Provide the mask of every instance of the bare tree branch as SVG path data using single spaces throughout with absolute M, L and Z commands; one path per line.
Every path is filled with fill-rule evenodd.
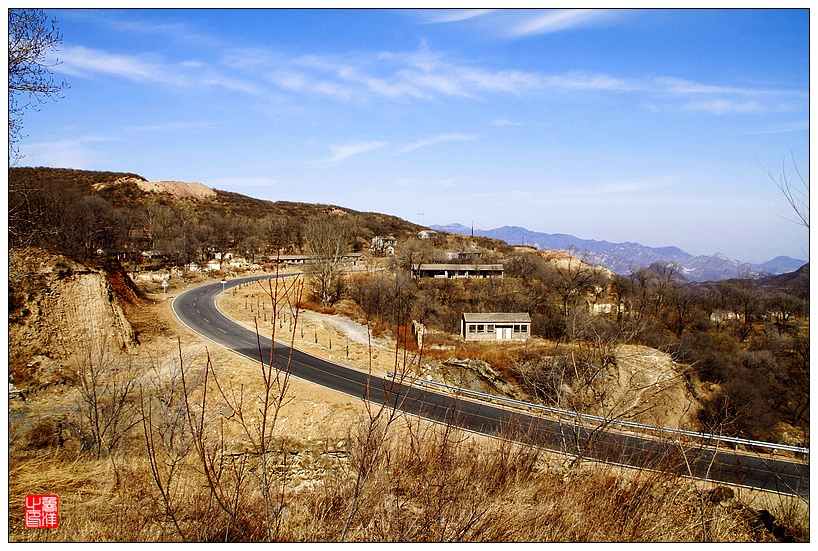
M 792 151 L 790 153 L 797 179 L 787 176 L 786 169 L 786 156 L 782 162 L 782 168 L 781 175 L 778 179 L 768 170 L 762 166 L 765 172 L 768 176 L 776 185 L 787 200 L 796 215 L 797 220 L 790 220 L 796 223 L 802 225 L 809 230 L 809 184 L 799 170 Z
M 22 158 L 16 145 L 24 136 L 22 132 L 24 111 L 30 107 L 36 109 L 50 98 L 59 98 L 60 92 L 69 86 L 64 82 L 56 83 L 48 68 L 55 66 L 46 64 L 46 55 L 49 50 L 56 50 L 63 38 L 56 26 L 56 20 L 48 21 L 46 15 L 42 10 L 30 9 L 10 9 L 8 13 L 8 82 L 9 104 L 9 164 L 13 165 Z

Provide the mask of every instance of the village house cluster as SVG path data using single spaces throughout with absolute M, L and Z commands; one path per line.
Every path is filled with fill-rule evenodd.
M 486 261 L 486 252 L 475 248 L 467 250 L 434 250 L 433 262 L 411 263 L 411 275 L 418 279 L 495 279 L 504 277 L 505 269 L 502 263 Z M 528 312 L 463 312 L 460 324 L 460 337 L 465 341 L 523 341 L 531 338 L 531 319 Z M 255 256 L 256 263 L 230 253 L 211 252 L 209 260 L 200 264 L 193 263 L 185 267 L 188 271 L 258 270 L 263 268 L 257 262 L 307 268 L 318 261 L 314 256 L 307 254 L 282 254 Z M 351 269 L 366 265 L 375 258 L 395 256 L 399 241 L 392 235 L 379 235 L 372 238 L 367 252 L 349 252 L 344 254 L 341 263 Z M 607 304 L 588 304 L 589 311 L 595 313 L 610 312 L 614 306 Z M 438 232 L 423 230 L 417 233 L 418 240 L 435 240 Z M 163 277 L 173 276 L 172 272 Z

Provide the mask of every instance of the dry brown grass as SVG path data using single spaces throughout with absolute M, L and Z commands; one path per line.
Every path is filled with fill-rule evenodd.
M 566 470 L 545 453 L 504 440 L 478 438 L 447 427 L 400 416 L 386 431 L 369 477 L 357 496 L 358 506 L 345 533 L 344 541 L 485 542 L 545 541 L 564 542 L 775 541 L 773 535 L 753 523 L 751 511 L 737 499 L 720 505 L 700 500 L 694 483 L 659 473 L 624 471 L 613 467 L 595 466 Z M 110 462 L 83 457 L 73 460 L 50 453 L 12 462 L 10 469 L 10 541 L 264 541 L 268 535 L 260 487 L 250 483 L 235 493 L 239 514 L 231 516 L 215 505 L 196 458 L 184 459 L 171 506 L 179 529 L 175 528 L 162 503 L 142 451 L 133 447 L 127 457 L 119 457 L 120 484 L 116 486 Z M 271 518 L 277 541 L 338 541 L 348 519 L 357 470 L 368 462 L 373 451 L 360 448 L 355 435 L 367 429 L 367 419 L 361 419 L 344 449 L 308 450 L 283 440 L 270 457 L 281 505 Z M 61 499 L 61 524 L 57 530 L 29 530 L 22 528 L 22 495 L 37 492 L 57 493 Z M 798 523 L 806 521 L 804 508 L 782 499 L 772 513 L 781 515 L 788 507 Z M 260 468 L 260 455 L 244 454 L 249 474 Z M 808 531 L 789 533 L 808 539 Z
M 498 342 L 494 341 L 482 342 L 467 342 L 457 337 L 436 332 L 428 334 L 424 341 L 424 358 L 431 360 L 442 360 L 454 357 L 458 359 L 474 359 L 486 361 L 494 368 L 500 370 L 507 370 L 518 360 L 530 357 L 556 355 L 558 346 L 556 343 L 539 338 L 526 341 Z M 558 345 L 565 348 L 571 345 Z

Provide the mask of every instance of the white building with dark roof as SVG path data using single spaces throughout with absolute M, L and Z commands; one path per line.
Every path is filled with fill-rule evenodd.
M 467 341 L 527 340 L 531 334 L 531 321 L 529 313 L 463 313 L 461 319 L 461 337 Z
M 502 264 L 417 264 L 413 266 L 413 274 L 419 278 L 502 278 L 504 273 L 504 268 Z

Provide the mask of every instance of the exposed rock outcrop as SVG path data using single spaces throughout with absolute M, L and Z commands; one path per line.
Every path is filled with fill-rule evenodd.
M 63 368 L 69 365 L 72 357 L 90 354 L 118 354 L 132 350 L 137 343 L 133 329 L 122 308 L 118 291 L 110 282 L 107 270 L 90 268 L 59 255 L 42 249 L 12 249 L 10 253 L 9 288 L 9 361 L 10 381 L 23 388 L 52 384 L 63 380 L 66 375 Z M 137 300 L 136 295 L 129 295 L 126 300 Z

